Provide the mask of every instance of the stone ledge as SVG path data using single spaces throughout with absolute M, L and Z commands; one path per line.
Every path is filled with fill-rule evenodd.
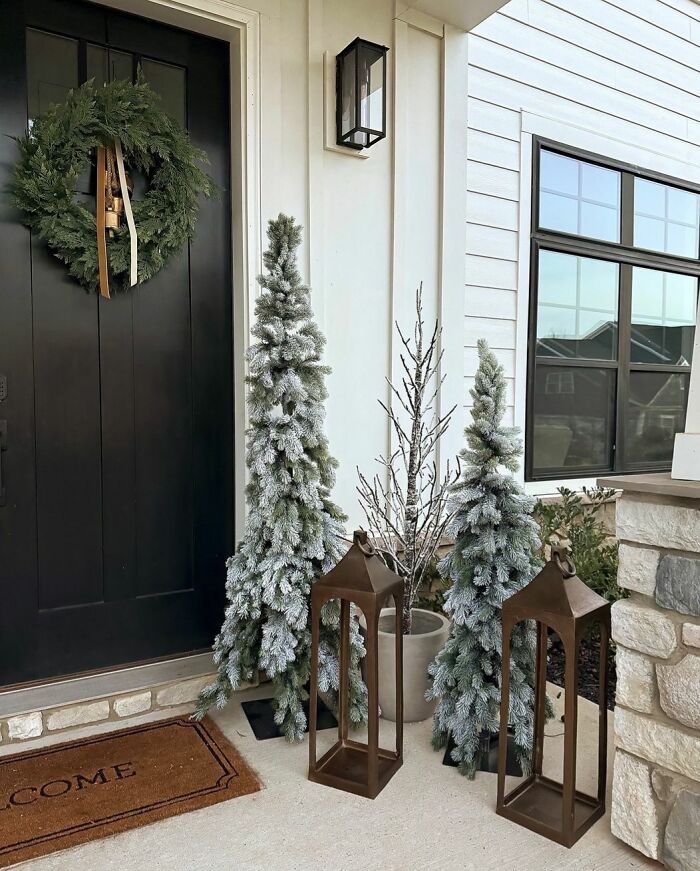
M 117 692 L 98 699 L 87 699 L 80 703 L 15 714 L 2 719 L 0 723 L 1 734 L 5 736 L 9 745 L 64 731 L 69 733 L 86 725 L 103 724 L 106 728 L 113 727 L 129 718 L 160 710 L 167 716 L 168 710 L 175 707 L 178 711 L 186 704 L 190 711 L 199 691 L 214 679 L 215 675 L 211 673 L 200 677 L 157 685 L 151 688 L 127 694 Z
M 596 484 L 600 487 L 616 489 L 628 493 L 637 493 L 700 500 L 700 482 L 671 479 L 671 472 L 663 473 L 617 476 L 598 479 Z

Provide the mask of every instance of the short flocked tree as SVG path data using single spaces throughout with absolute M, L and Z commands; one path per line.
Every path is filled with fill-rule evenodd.
M 465 431 L 467 446 L 461 453 L 462 475 L 452 488 L 447 510 L 452 514 L 447 531 L 455 540 L 455 547 L 440 565 L 441 574 L 450 584 L 443 609 L 453 622 L 450 639 L 429 669 L 434 681 L 427 697 L 437 700 L 433 729 L 433 745 L 437 750 L 453 740 L 452 758 L 463 773 L 473 778 L 479 764 L 480 738 L 499 732 L 501 681 L 501 608 L 504 600 L 527 584 L 537 571 L 538 527 L 532 516 L 535 503 L 513 477 L 522 448 L 516 429 L 502 425 L 505 408 L 505 382 L 502 368 L 483 340 L 479 342 L 479 365 L 471 395 L 473 400 L 472 421 Z M 525 771 L 529 769 L 533 727 L 535 634 L 532 625 L 520 622 L 512 633 L 509 721 L 514 730 L 518 756 Z
M 274 682 L 275 720 L 289 741 L 302 739 L 307 722 L 303 707 L 310 670 L 310 591 L 313 581 L 333 566 L 344 553 L 342 537 L 345 517 L 331 499 L 337 463 L 330 454 L 324 428 L 325 377 L 330 370 L 321 363 L 325 340 L 313 319 L 309 289 L 301 281 L 295 254 L 301 240 L 301 229 L 291 217 L 280 215 L 268 228 L 269 246 L 263 258 L 267 273 L 259 278 L 263 291 L 256 302 L 255 343 L 249 348 L 247 462 L 249 480 L 246 491 L 248 510 L 245 534 L 234 556 L 229 559 L 226 588 L 228 604 L 223 625 L 214 645 L 217 679 L 201 693 L 196 714 L 201 717 L 212 704 L 223 708 L 231 693 L 263 670 Z M 339 604 L 328 603 L 322 613 L 318 688 L 334 699 L 339 677 L 338 652 Z M 351 656 L 349 712 L 352 722 L 362 722 L 366 716 L 366 692 L 358 665 L 364 651 L 355 620 L 351 622 Z

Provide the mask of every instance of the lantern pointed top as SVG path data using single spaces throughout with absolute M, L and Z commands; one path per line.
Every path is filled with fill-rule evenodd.
M 371 593 L 382 596 L 402 589 L 402 579 L 389 569 L 379 555 L 377 550 L 364 530 L 355 530 L 353 537 L 353 544 L 337 565 L 314 584 L 315 589 L 321 587 L 353 592 Z
M 551 557 L 542 570 L 528 585 L 505 601 L 503 611 L 516 611 L 520 619 L 549 615 L 553 617 L 575 619 L 587 617 L 609 607 L 609 603 L 584 583 L 576 574 L 576 569 L 565 545 L 553 544 L 551 548 Z

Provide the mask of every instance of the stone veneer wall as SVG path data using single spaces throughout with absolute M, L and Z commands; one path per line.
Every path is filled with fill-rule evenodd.
M 186 705 L 194 708 L 194 702 L 202 689 L 214 679 L 214 673 L 204 676 L 96 699 L 45 710 L 20 713 L 0 721 L 0 739 L 3 744 L 21 742 L 44 735 L 66 733 L 66 740 L 70 738 L 70 730 L 90 724 L 100 724 L 110 721 L 128 721 L 132 717 Z
M 687 492 L 698 498 L 683 498 L 625 489 L 617 505 L 616 529 L 620 542 L 619 585 L 630 591 L 630 597 L 615 604 L 612 611 L 612 634 L 617 646 L 618 687 L 615 714 L 615 751 L 611 822 L 612 833 L 649 857 L 660 860 L 675 871 L 700 871 L 700 484 Z M 623 478 L 617 486 L 626 487 Z

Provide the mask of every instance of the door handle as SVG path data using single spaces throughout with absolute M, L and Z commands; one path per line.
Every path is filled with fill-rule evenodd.
M 0 508 L 6 504 L 6 489 L 3 476 L 3 454 L 7 449 L 7 420 L 0 420 Z

